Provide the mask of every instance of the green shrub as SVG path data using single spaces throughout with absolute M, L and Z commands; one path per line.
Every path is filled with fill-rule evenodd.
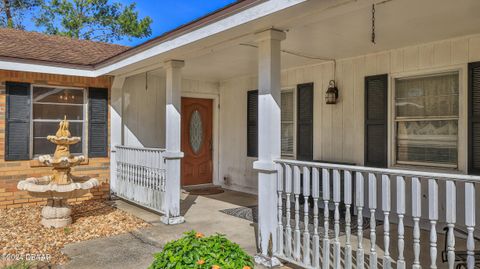
M 148 269 L 167 269 L 171 268 L 180 269 L 186 268 L 199 269 L 209 269 L 213 268 L 230 269 L 242 269 L 253 268 L 253 260 L 239 245 L 226 239 L 224 235 L 218 234 L 207 237 L 204 237 L 203 234 L 191 231 L 184 234 L 186 235 L 178 240 L 172 241 L 166 244 L 162 252 L 154 254 L 155 260 Z

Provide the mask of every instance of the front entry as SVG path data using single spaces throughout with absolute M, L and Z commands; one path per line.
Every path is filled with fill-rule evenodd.
M 181 131 L 182 135 L 181 147 L 184 154 L 181 165 L 181 181 L 183 186 L 188 185 L 194 185 L 212 183 L 213 167 L 212 155 L 213 150 L 212 131 L 212 109 L 213 103 L 211 99 L 187 98 L 182 98 L 182 106 L 181 110 L 182 116 L 182 127 Z

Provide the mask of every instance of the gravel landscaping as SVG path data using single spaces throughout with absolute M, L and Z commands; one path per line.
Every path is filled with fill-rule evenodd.
M 0 209 L 0 267 L 13 258 L 17 257 L 24 259 L 36 254 L 39 260 L 46 255 L 50 255 L 50 264 L 63 264 L 69 259 L 59 251 L 67 244 L 91 239 L 116 235 L 133 231 L 150 225 L 142 220 L 123 211 L 110 206 L 108 202 L 87 201 L 77 205 L 72 205 L 72 212 L 73 224 L 63 228 L 44 228 L 40 223 L 40 218 L 41 206 L 18 208 L 4 209 Z

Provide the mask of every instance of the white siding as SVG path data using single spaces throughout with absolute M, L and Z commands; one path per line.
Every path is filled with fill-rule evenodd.
M 314 159 L 319 160 L 354 163 L 362 166 L 364 158 L 364 76 L 388 73 L 391 77 L 402 74 L 433 71 L 444 68 L 452 67 L 461 68 L 465 72 L 468 62 L 480 61 L 480 35 L 475 35 L 440 41 L 350 58 L 337 60 L 335 76 L 340 96 L 337 105 L 326 105 L 324 101 L 324 93 L 327 89 L 329 80 L 334 78 L 334 64 L 330 62 L 299 68 L 283 70 L 281 79 L 282 87 L 289 87 L 304 83 L 314 82 Z M 253 159 L 246 157 L 246 92 L 257 88 L 257 77 L 242 77 L 220 82 L 220 178 L 226 178 L 226 185 L 236 189 L 255 190 L 257 186 L 256 175 L 252 168 Z M 465 109 L 467 77 L 464 73 L 461 77 L 463 92 L 460 115 L 465 121 L 466 113 Z M 460 170 L 466 171 L 466 145 L 465 143 L 459 157 L 461 161 Z M 464 144 L 466 140 L 466 134 L 464 130 L 460 134 L 460 139 Z
M 165 145 L 165 78 L 160 76 L 149 73 L 147 78 L 146 73 L 143 73 L 126 78 L 123 88 L 125 100 L 123 109 L 124 139 L 124 144 L 132 146 L 157 147 L 163 148 Z M 218 94 L 218 83 L 184 79 L 182 82 L 182 94 L 188 95 L 197 94 Z M 148 87 L 145 86 L 148 80 Z

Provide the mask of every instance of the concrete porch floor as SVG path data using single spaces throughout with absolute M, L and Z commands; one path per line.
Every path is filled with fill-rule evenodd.
M 68 245 L 62 251 L 71 258 L 70 262 L 61 268 L 77 269 L 96 268 L 106 269 L 111 268 L 130 268 L 134 269 L 147 268 L 153 260 L 153 253 L 158 252 L 169 241 L 180 238 L 184 232 L 194 230 L 209 235 L 217 233 L 225 234 L 231 240 L 237 243 L 250 254 L 254 255 L 257 251 L 256 242 L 256 225 L 249 221 L 220 212 L 220 210 L 241 207 L 253 206 L 257 204 L 257 196 L 249 194 L 225 190 L 225 193 L 202 196 L 191 195 L 185 192 L 182 193 L 181 210 L 182 215 L 185 216 L 186 222 L 179 225 L 166 225 L 161 223 L 159 215 L 121 200 L 115 200 L 115 206 L 140 218 L 152 224 L 151 227 L 128 234 L 82 242 Z M 283 267 L 287 269 L 296 267 Z

